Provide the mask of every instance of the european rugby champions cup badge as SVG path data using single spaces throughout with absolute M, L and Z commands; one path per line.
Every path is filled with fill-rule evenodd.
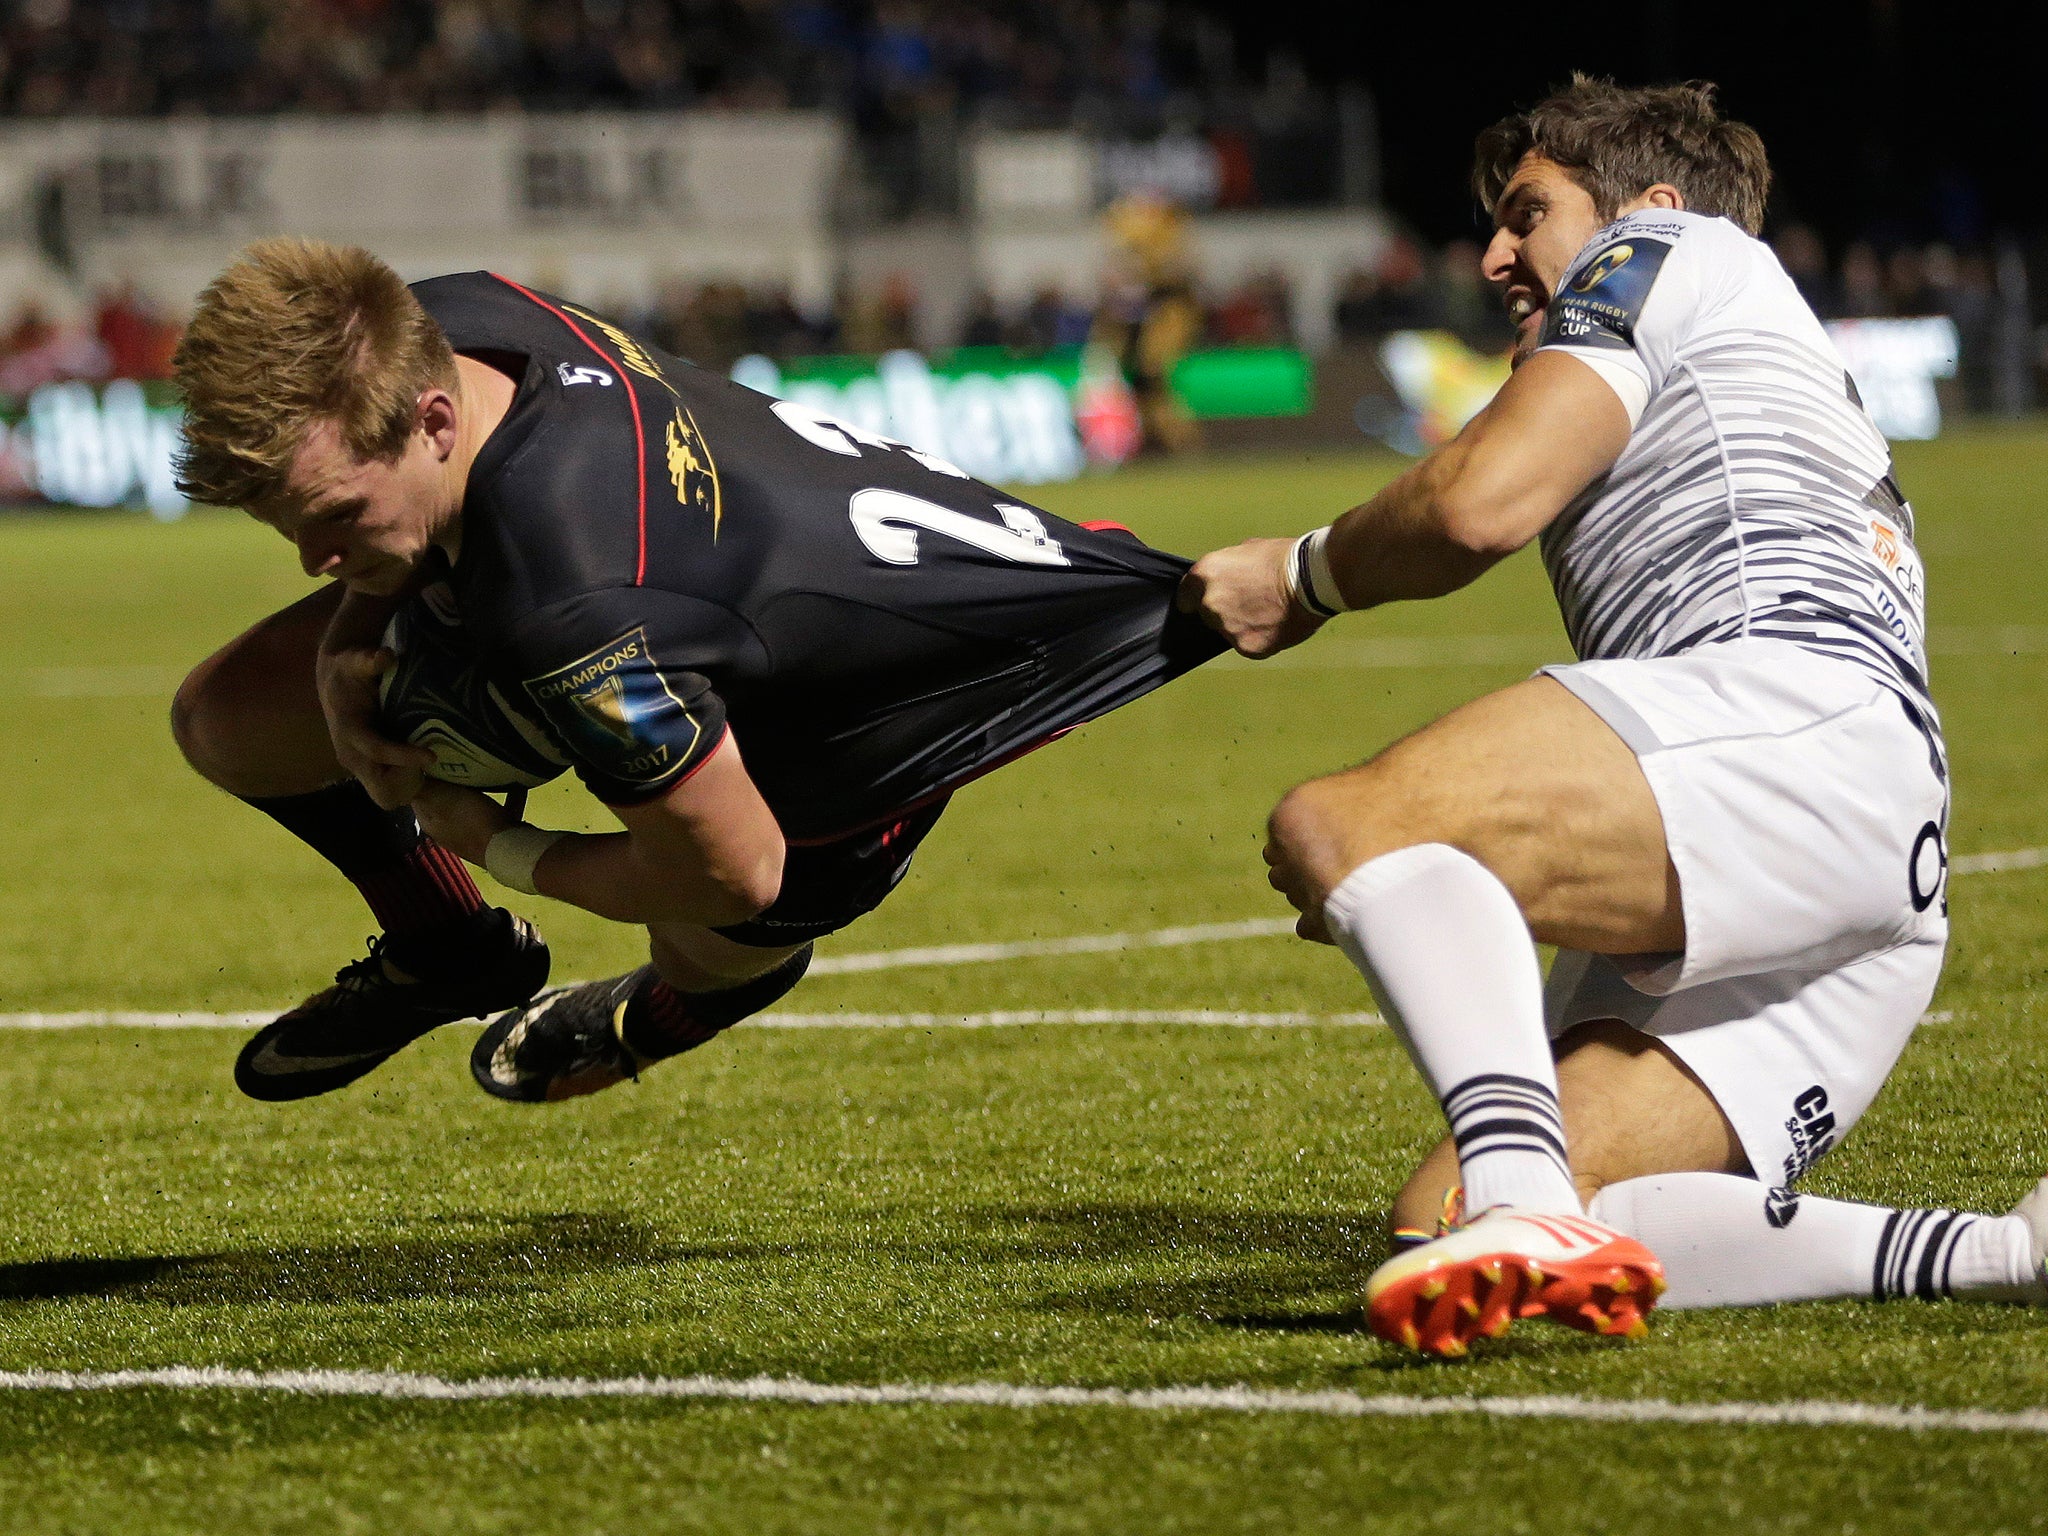
M 1571 285 L 1572 292 L 1585 293 L 1600 285 L 1617 270 L 1626 264 L 1634 253 L 1633 247 L 1625 242 L 1608 247 L 1588 264 L 1585 270 Z
M 1570 277 L 1551 307 L 1542 342 L 1583 347 L 1625 349 L 1633 347 L 1635 326 L 1670 247 L 1669 242 L 1640 236 L 1608 243 Z
M 581 760 L 614 776 L 629 780 L 658 778 L 694 751 L 701 728 L 685 703 L 672 692 L 648 648 L 644 628 L 636 628 L 564 667 L 526 681 L 525 690 Z

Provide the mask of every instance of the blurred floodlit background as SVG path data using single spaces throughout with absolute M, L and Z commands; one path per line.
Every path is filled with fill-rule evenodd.
M 1436 61 L 1318 47 L 1263 13 L 1144 0 L 977 4 L 923 0 L 0 0 L 0 504 L 145 505 L 166 518 L 183 511 L 168 474 L 178 415 L 164 376 L 181 320 L 202 284 L 251 238 L 284 231 L 371 246 L 410 278 L 484 266 L 594 306 L 692 361 L 947 456 L 983 478 L 1028 485 L 1101 470 L 1140 454 L 1387 444 L 1415 453 L 1451 434 L 1505 377 L 1506 322 L 1477 270 L 1483 224 L 1454 214 L 1456 169 L 1474 131 L 1563 74 L 1538 67 L 1496 97 L 1444 86 L 1418 99 L 1414 71 Z M 1894 437 L 1931 437 L 1956 413 L 2017 416 L 2034 408 L 2044 355 L 2034 310 L 2042 266 L 2025 233 L 1971 189 L 1972 167 L 1933 167 L 1923 195 L 1850 207 L 1782 179 L 1770 239 L 1839 342 L 1867 401 Z M 1606 62 L 1627 79 L 1709 72 L 1677 57 L 1672 7 L 1650 4 L 1639 57 Z M 1448 186 L 1413 195 L 1409 149 L 1423 129 Z M 1892 6 L 1850 7 L 1849 43 L 1884 42 Z M 1764 121 L 1740 78 L 1729 81 L 1728 109 Z M 1810 168 L 1813 147 L 1786 127 L 1790 163 Z M 1387 15 L 1385 37 L 1410 35 L 1414 17 Z

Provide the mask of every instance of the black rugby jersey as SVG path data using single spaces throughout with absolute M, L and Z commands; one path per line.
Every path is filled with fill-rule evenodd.
M 512 354 L 527 360 L 511 407 L 472 465 L 450 586 L 485 667 L 506 697 L 543 721 L 598 798 L 623 805 L 657 797 L 711 756 L 729 728 L 762 795 L 791 841 L 821 841 L 881 823 L 1217 655 L 1224 642 L 1172 604 L 1186 562 L 1117 531 L 1079 527 L 1024 504 L 936 459 L 761 394 L 662 353 L 585 309 L 484 272 L 420 282 L 413 290 L 459 353 Z

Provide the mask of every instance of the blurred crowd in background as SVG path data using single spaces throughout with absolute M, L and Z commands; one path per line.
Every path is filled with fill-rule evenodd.
M 859 165 L 843 217 L 889 217 L 958 207 L 959 131 L 969 125 L 1082 128 L 1100 148 L 1100 194 L 1109 203 L 1141 189 L 1190 211 L 1373 201 L 1372 113 L 1362 93 L 1325 90 L 1284 50 L 1246 60 L 1225 23 L 1170 0 L 0 0 L 0 118 L 541 109 L 818 108 L 855 126 Z M 1046 285 L 1020 302 L 979 295 L 941 336 L 911 273 L 840 289 L 826 306 L 801 307 L 787 289 L 718 281 L 668 283 L 647 306 L 589 294 L 670 350 L 718 370 L 750 352 L 777 358 L 961 344 L 1033 352 L 1108 340 L 1139 384 L 1146 349 L 1293 343 L 1307 318 L 1278 270 L 1210 284 L 1183 236 L 1111 231 L 1116 256 L 1093 292 Z M 1898 234 L 1829 251 L 1810 228 L 1788 224 L 1773 239 L 1782 260 L 1822 318 L 1945 314 L 1959 330 L 1965 404 L 2017 409 L 1987 381 L 2042 369 L 2021 251 L 1918 243 Z M 1354 348 L 1398 330 L 1446 330 L 1482 354 L 1503 351 L 1511 336 L 1472 239 L 1432 249 L 1398 236 L 1343 280 L 1328 330 Z M 57 378 L 160 377 L 176 335 L 176 322 L 133 287 L 101 295 L 88 324 L 58 327 L 31 305 L 0 319 L 0 396 Z
M 958 194 L 950 140 L 962 125 L 1082 128 L 1144 142 L 1134 173 L 1173 180 L 1180 199 L 1223 208 L 1328 202 L 1338 190 L 1337 98 L 1315 85 L 1295 57 L 1278 53 L 1248 72 L 1224 23 L 1161 0 L 0 0 L 0 116 L 436 112 L 498 109 L 824 109 L 850 121 L 865 152 L 875 195 L 898 211 L 944 206 Z
M 899 272 L 870 287 L 843 286 L 827 307 L 805 309 L 784 285 L 672 281 L 646 307 L 610 300 L 610 310 L 669 351 L 721 372 L 747 353 L 782 359 L 835 353 L 872 354 L 915 345 L 925 334 L 914 277 Z M 2005 323 L 2028 312 L 2024 267 L 2015 253 L 1958 252 L 1940 244 L 1879 250 L 1866 243 L 1852 244 L 1833 261 L 1812 230 L 1792 225 L 1772 241 L 1781 260 L 1822 319 L 1943 315 L 1954 321 L 1961 339 L 1964 388 L 1987 368 Z M 1005 304 L 978 294 L 955 335 L 937 338 L 942 345 L 995 346 L 1026 353 L 1085 344 L 1134 285 L 1172 284 L 1191 300 L 1190 345 L 1291 345 L 1298 336 L 1293 294 L 1277 270 L 1218 286 L 1196 282 L 1181 256 L 1164 274 L 1112 270 L 1096 292 L 1073 292 L 1049 283 L 1023 301 Z M 1504 352 L 1513 338 L 1497 295 L 1482 277 L 1479 243 L 1459 240 L 1433 250 L 1399 234 L 1386 243 L 1375 263 L 1352 270 L 1343 282 L 1332 319 L 1340 343 L 1368 345 L 1397 330 L 1446 330 L 1480 353 Z M 89 326 L 60 330 L 31 303 L 0 320 L 0 394 L 17 394 L 51 378 L 164 377 L 179 326 L 133 284 L 99 295 Z M 2035 364 L 2048 370 L 2048 332 L 2042 333 Z
M 165 313 L 131 284 L 100 292 L 85 323 L 61 327 L 33 301 L 23 302 L 0 323 L 0 397 L 21 397 L 41 385 L 70 380 L 99 382 L 111 379 L 148 380 L 169 377 L 171 356 L 181 333 L 181 320 Z

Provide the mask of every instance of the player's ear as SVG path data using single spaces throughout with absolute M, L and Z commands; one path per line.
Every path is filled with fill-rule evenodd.
M 1649 188 L 1641 200 L 1642 206 L 1648 208 L 1652 207 L 1670 211 L 1684 211 L 1686 206 L 1684 196 L 1674 185 L 1659 183 Z
M 454 450 L 457 439 L 457 409 L 453 397 L 447 390 L 435 387 L 422 392 L 416 405 L 416 425 L 429 439 L 438 458 L 445 460 Z

